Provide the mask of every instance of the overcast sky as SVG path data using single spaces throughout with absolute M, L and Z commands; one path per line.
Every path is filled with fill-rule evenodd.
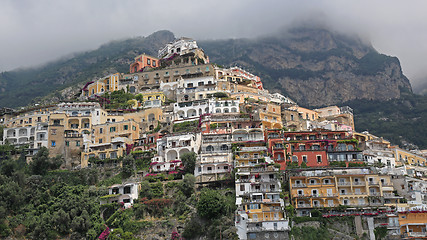
M 213 1 L 185 0 L 156 1 L 144 0 L 0 0 L 0 71 L 42 64 L 74 52 L 95 49 L 102 44 L 113 40 L 139 36 L 146 36 L 157 30 L 171 30 L 177 36 L 186 36 L 198 39 L 214 39 L 248 37 L 254 37 L 273 33 L 282 28 L 287 28 L 302 21 L 322 21 L 335 30 L 358 34 L 371 41 L 374 47 L 382 53 L 398 57 L 401 61 L 404 73 L 413 81 L 423 77 L 427 83 L 427 69 L 425 57 L 427 53 L 427 1 L 423 0 L 402 1 L 398 0 L 331 0 L 327 1 L 317 0 L 217 0 Z

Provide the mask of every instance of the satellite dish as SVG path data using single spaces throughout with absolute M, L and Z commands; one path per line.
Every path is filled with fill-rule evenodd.
M 287 137 L 287 141 L 290 141 L 290 137 Z

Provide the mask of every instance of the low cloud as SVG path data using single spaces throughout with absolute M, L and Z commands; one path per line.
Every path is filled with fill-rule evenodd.
M 331 0 L 272 1 L 239 0 L 231 1 L 220 0 L 212 1 L 184 0 L 180 1 L 126 0 L 122 1 L 106 0 L 77 0 L 71 1 L 41 0 L 37 1 L 27 0 L 20 1 L 4 0 L 0 9 L 0 71 L 42 64 L 68 54 L 96 48 L 102 44 L 114 40 L 137 36 L 146 36 L 157 30 L 166 29 L 173 31 L 178 36 L 188 36 L 197 39 L 250 38 L 274 33 L 283 28 L 288 28 L 305 21 L 322 24 L 340 32 L 356 34 L 369 41 L 381 53 L 399 57 L 405 74 L 413 81 L 426 78 L 427 70 L 424 66 L 424 58 L 427 53 L 427 17 L 425 13 L 427 2 L 422 0 L 408 2 L 395 0 L 367 1 Z

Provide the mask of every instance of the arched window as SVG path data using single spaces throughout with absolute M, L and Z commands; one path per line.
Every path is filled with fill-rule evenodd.
M 213 152 L 214 151 L 214 147 L 210 145 L 206 147 L 206 151 L 209 152 Z

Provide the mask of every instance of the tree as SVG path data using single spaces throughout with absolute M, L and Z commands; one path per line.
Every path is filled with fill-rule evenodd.
M 133 175 L 135 171 L 135 161 L 134 157 L 130 154 L 131 155 L 128 155 L 123 158 L 123 162 L 122 173 L 123 178 L 127 178 Z
M 33 158 L 30 164 L 30 169 L 33 175 L 45 175 L 48 170 L 53 170 L 58 168 L 62 165 L 63 161 L 62 157 L 61 156 L 57 156 L 53 158 L 49 158 L 49 150 L 45 147 L 41 147 L 37 153 Z
M 184 166 L 184 173 L 187 173 L 194 174 L 196 159 L 196 153 L 194 152 L 190 152 L 182 154 L 181 159 L 182 162 Z
M 195 183 L 196 179 L 194 175 L 187 173 L 184 177 L 184 178 L 180 186 L 181 188 L 181 190 L 185 196 L 190 197 L 194 191 Z
M 30 166 L 31 172 L 35 175 L 45 175 L 49 167 L 49 152 L 47 148 L 45 147 L 41 147 L 43 148 L 40 148 L 36 155 L 33 158 L 30 164 Z
M 211 219 L 216 218 L 226 213 L 226 203 L 225 198 L 220 192 L 210 189 L 206 188 L 204 189 L 203 189 L 200 195 L 199 201 L 197 203 L 197 211 L 200 216 L 207 219 Z

